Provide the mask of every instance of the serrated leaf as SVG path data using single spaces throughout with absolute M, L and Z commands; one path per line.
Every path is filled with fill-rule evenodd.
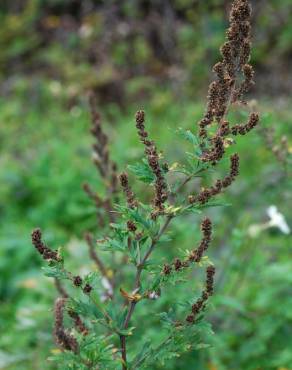
M 194 134 L 189 130 L 185 130 L 181 128 L 179 128 L 178 131 L 181 137 L 185 139 L 191 143 L 195 146 L 200 145 L 200 141 L 196 135 Z
M 71 299 L 69 303 L 69 306 L 77 313 L 85 317 L 93 317 L 96 319 L 102 319 L 103 317 L 102 313 L 101 312 L 96 306 L 91 303 L 75 299 Z
M 151 227 L 151 222 L 148 220 L 147 220 L 145 216 L 141 214 L 138 210 L 134 209 L 128 209 L 128 213 L 132 220 L 133 220 L 137 223 L 141 225 L 145 228 L 149 230 Z
M 44 267 L 41 269 L 44 271 L 44 275 L 48 277 L 51 277 L 56 278 L 61 280 L 68 279 L 69 279 L 68 274 L 67 272 L 57 265 L 56 266 L 52 266 Z
M 122 243 L 122 242 L 111 238 L 107 238 L 101 245 L 101 249 L 105 251 L 118 251 L 123 252 L 125 251 L 127 247 L 126 243 Z
M 197 208 L 199 207 L 193 206 L 187 206 L 185 209 L 185 211 L 193 213 L 200 214 L 202 213 L 201 209 Z
M 137 178 L 138 179 L 143 182 L 149 184 L 153 183 L 155 180 L 155 176 L 152 171 L 148 163 L 144 160 L 142 161 L 144 162 L 132 165 L 128 165 L 128 168 Z

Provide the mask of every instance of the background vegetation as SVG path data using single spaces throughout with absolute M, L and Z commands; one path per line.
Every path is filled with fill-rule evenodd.
M 91 155 L 87 95 L 89 88 L 97 92 L 106 129 L 110 137 L 113 158 L 122 168 L 138 159 L 142 150 L 137 139 L 133 120 L 134 112 L 142 106 L 147 112 L 151 131 L 163 150 L 175 161 L 182 155 L 181 141 L 173 142 L 174 132 L 178 127 L 194 128 L 204 109 L 204 97 L 208 84 L 210 67 L 218 57 L 218 48 L 224 36 L 225 10 L 230 1 L 217 0 L 203 1 L 188 0 L 162 1 L 100 1 L 47 0 L 3 1 L 0 6 L 0 82 L 0 272 L 0 368 L 12 370 L 33 369 L 54 369 L 52 362 L 45 360 L 56 351 L 52 336 L 52 304 L 57 294 L 51 280 L 43 277 L 40 268 L 41 262 L 29 243 L 32 227 L 39 226 L 45 231 L 46 240 L 55 246 L 63 245 L 75 271 L 83 273 L 92 267 L 82 233 L 95 224 L 95 212 L 80 186 L 87 180 L 103 191 L 90 159 Z M 292 369 L 292 351 L 289 342 L 292 320 L 292 294 L 291 237 L 278 227 L 264 227 L 269 221 L 266 209 L 275 204 L 291 226 L 291 184 L 288 167 L 278 160 L 268 145 L 263 130 L 259 129 L 246 140 L 237 139 L 242 160 L 241 176 L 224 200 L 234 206 L 209 210 L 214 221 L 215 237 L 208 255 L 217 265 L 216 294 L 212 300 L 213 306 L 208 315 L 215 333 L 208 340 L 210 347 L 173 360 L 168 369 L 232 370 Z M 291 0 L 254 1 L 254 28 L 255 38 L 253 60 L 257 74 L 257 85 L 251 97 L 262 113 L 261 127 L 274 127 L 273 144 L 283 147 L 281 136 L 290 136 L 292 115 L 289 99 L 292 85 L 288 67 L 292 57 Z M 199 219 L 192 229 L 181 223 L 175 224 L 173 245 L 160 255 L 169 260 L 177 247 L 194 243 L 199 237 Z M 161 331 L 145 327 L 146 336 L 157 337 Z M 138 320 L 152 315 L 143 305 Z

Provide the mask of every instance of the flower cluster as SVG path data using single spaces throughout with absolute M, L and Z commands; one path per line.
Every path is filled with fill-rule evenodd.
M 211 265 L 206 268 L 206 281 L 205 288 L 202 293 L 200 297 L 197 300 L 192 306 L 192 313 L 186 317 L 186 321 L 191 324 L 195 323 L 198 315 L 205 308 L 207 301 L 212 294 L 213 296 L 214 288 L 214 283 L 215 267 Z
M 135 233 L 136 229 L 137 231 L 137 226 L 135 224 L 132 220 L 128 220 L 127 223 L 127 228 L 129 232 Z
M 78 274 L 77 276 L 73 277 L 73 284 L 77 287 L 78 287 L 82 286 L 83 280 Z
M 137 207 L 138 203 L 131 188 L 129 184 L 128 174 L 125 172 L 124 172 L 119 175 L 119 177 L 120 183 L 126 197 L 128 206 L 133 209 Z
M 92 288 L 92 286 L 91 285 L 87 283 L 83 286 L 83 279 L 78 275 L 76 276 L 74 276 L 72 280 L 73 284 L 77 287 L 82 287 L 83 291 L 85 294 L 89 294 L 91 292 Z
M 211 149 L 205 150 L 201 158 L 203 162 L 210 162 L 214 165 L 219 161 L 221 160 L 225 152 L 224 143 L 223 137 L 219 134 L 223 131 L 220 129 L 218 134 L 214 135 L 214 137 L 210 139 L 211 147 Z
M 67 311 L 68 315 L 72 318 L 75 327 L 81 334 L 86 335 L 88 334 L 88 330 L 81 318 L 73 309 L 68 309 Z M 55 278 L 55 285 L 57 290 L 60 294 L 62 298 L 67 299 L 69 298 L 69 295 L 59 279 Z
M 230 105 L 241 99 L 242 95 L 250 89 L 254 83 L 254 72 L 252 66 L 249 64 L 251 44 L 250 39 L 250 34 L 251 26 L 250 22 L 251 14 L 251 9 L 247 0 L 234 0 L 230 16 L 230 26 L 227 32 L 227 40 L 221 48 L 222 61 L 218 63 L 213 67 L 213 71 L 218 78 L 210 84 L 207 100 L 207 105 L 206 112 L 203 118 L 199 123 L 199 136 L 204 139 L 208 138 L 207 127 L 216 121 L 218 125 L 217 131 L 213 137 L 209 138 L 211 145 L 210 149 L 205 148 L 202 157 L 203 161 L 215 164 L 223 157 L 224 151 L 224 137 L 230 133 L 235 135 L 239 134 L 244 135 L 256 126 L 259 121 L 259 117 L 257 113 L 252 113 L 247 124 L 230 127 L 229 122 L 225 120 Z M 242 81 L 237 81 L 241 73 L 243 77 Z
M 189 261 L 194 262 L 200 262 L 202 258 L 204 253 L 208 248 L 211 241 L 212 233 L 212 224 L 210 219 L 206 217 L 201 224 L 201 229 L 203 236 L 199 245 L 198 248 L 192 251 L 189 256 Z
M 78 352 L 79 348 L 77 341 L 64 327 L 64 315 L 66 299 L 64 298 L 58 298 L 55 302 L 55 311 L 54 309 L 55 317 L 54 333 L 56 340 L 57 344 L 64 350 L 68 350 L 73 352 L 76 353 Z
M 78 332 L 84 335 L 86 335 L 88 334 L 88 330 L 87 328 L 83 322 L 80 317 L 74 310 L 70 309 L 67 312 L 70 317 L 71 317 L 74 322 L 74 325 Z
M 57 252 L 52 250 L 42 242 L 42 234 L 40 229 L 35 229 L 32 233 L 31 235 L 32 243 L 45 260 L 53 260 L 56 262 L 60 262 L 61 260 Z M 68 277 L 72 280 L 73 285 L 77 287 L 82 287 L 83 285 L 83 280 L 79 275 L 75 276 L 72 277 L 70 273 L 68 273 Z M 86 283 L 83 288 L 83 292 L 86 294 L 90 294 L 92 287 L 90 284 Z M 56 286 L 57 286 L 58 290 L 63 290 L 64 288 L 61 286 L 60 282 L 57 282 Z M 67 296 L 67 293 L 64 290 L 62 294 L 63 298 Z
M 259 115 L 256 113 L 251 113 L 248 122 L 245 124 L 240 124 L 234 125 L 231 129 L 231 133 L 236 136 L 237 135 L 245 135 L 255 127 L 258 125 L 259 119 Z
M 59 261 L 59 257 L 57 252 L 53 250 L 51 250 L 48 246 L 43 243 L 42 238 L 42 234 L 40 229 L 38 228 L 34 230 L 33 231 L 31 235 L 32 241 L 32 243 L 36 249 L 42 256 L 44 260 L 50 260 Z
M 201 226 L 202 238 L 200 242 L 198 247 L 191 252 L 187 258 L 183 261 L 177 258 L 170 264 L 165 264 L 163 267 L 162 274 L 167 276 L 171 274 L 171 272 L 176 271 L 180 271 L 181 269 L 189 267 L 191 262 L 192 263 L 194 262 L 199 263 L 202 258 L 204 253 L 208 248 L 210 244 L 212 235 L 212 224 L 210 218 L 206 218 L 202 221 Z
M 145 153 L 147 157 L 149 165 L 152 171 L 155 176 L 155 195 L 154 204 L 155 208 L 152 214 L 154 220 L 158 215 L 163 213 L 164 208 L 164 204 L 168 197 L 168 193 L 167 184 L 162 170 L 159 163 L 159 157 L 155 143 L 148 138 L 148 133 L 145 129 L 145 115 L 144 111 L 139 110 L 136 114 L 136 125 L 141 142 L 145 145 Z

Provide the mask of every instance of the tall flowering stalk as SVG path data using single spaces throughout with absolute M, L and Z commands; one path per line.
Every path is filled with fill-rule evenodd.
M 243 96 L 253 85 L 254 71 L 249 63 L 251 44 L 251 8 L 248 0 L 234 0 L 230 14 L 230 26 L 227 31 L 227 39 L 221 48 L 222 60 L 213 67 L 216 79 L 210 84 L 205 115 L 199 122 L 197 135 L 188 130 L 182 135 L 193 144 L 193 154 L 188 159 L 188 165 L 178 166 L 176 172 L 180 171 L 185 177 L 178 185 L 172 183 L 169 179 L 174 166 L 168 166 L 146 129 L 145 111 L 139 110 L 135 117 L 138 137 L 144 146 L 144 156 L 143 161 L 128 168 L 135 176 L 153 189 L 153 195 L 148 204 L 143 204 L 133 189 L 131 177 L 126 171 L 117 176 L 117 165 L 109 158 L 108 139 L 101 125 L 101 121 L 92 98 L 90 102 L 92 114 L 94 145 L 94 162 L 107 187 L 107 194 L 104 200 L 86 184 L 83 189 L 95 203 L 99 222 L 96 238 L 87 232 L 86 236 L 90 256 L 96 264 L 99 273 L 83 276 L 75 275 L 66 269 L 62 256 L 43 243 L 40 229 L 32 232 L 32 243 L 45 261 L 49 261 L 48 276 L 54 277 L 61 296 L 55 303 L 55 334 L 56 340 L 63 352 L 61 367 L 72 366 L 83 368 L 114 369 L 121 368 L 125 370 L 138 369 L 162 358 L 180 355 L 187 349 L 194 349 L 200 337 L 200 328 L 208 302 L 214 292 L 215 268 L 205 255 L 211 244 L 213 228 L 210 218 L 204 218 L 201 223 L 201 241 L 183 256 L 179 255 L 168 263 L 149 262 L 168 230 L 173 220 L 191 212 L 198 213 L 211 206 L 213 199 L 234 183 L 239 173 L 239 156 L 236 152 L 230 156 L 230 169 L 226 176 L 205 188 L 185 195 L 185 185 L 221 162 L 225 155 L 226 146 L 232 135 L 246 135 L 259 123 L 259 115 L 252 111 L 246 123 L 231 124 L 228 115 L 231 105 L 244 104 Z M 161 318 L 167 323 L 167 336 L 161 344 L 155 347 L 148 343 L 135 355 L 129 356 L 128 336 L 135 335 L 132 325 L 135 312 L 139 310 L 140 302 L 159 299 L 170 281 L 180 283 L 182 275 L 191 278 L 190 272 L 201 267 L 205 268 L 205 281 L 199 297 L 185 304 L 183 313 L 177 311 L 175 317 L 165 313 L 160 313 Z M 110 276 L 107 267 L 97 254 L 97 248 L 123 256 L 117 260 L 112 260 L 111 267 L 116 273 Z M 65 329 L 64 322 L 65 307 L 75 329 Z M 130 277 L 131 288 L 126 291 L 124 287 L 129 280 L 123 277 L 130 274 L 129 266 L 134 267 L 135 273 Z M 74 287 L 76 294 L 69 295 L 60 280 Z M 114 204 L 118 198 L 118 181 L 125 200 L 118 204 Z

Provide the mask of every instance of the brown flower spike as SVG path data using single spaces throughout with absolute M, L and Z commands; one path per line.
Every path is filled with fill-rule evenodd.
M 259 117 L 257 113 L 252 113 L 248 123 L 244 125 L 235 125 L 233 128 L 225 119 L 231 104 L 236 103 L 242 97 L 244 93 L 248 92 L 253 85 L 254 72 L 252 67 L 249 63 L 251 46 L 251 8 L 247 0 L 234 0 L 230 16 L 230 26 L 226 33 L 227 40 L 221 48 L 222 61 L 214 65 L 213 70 L 217 77 L 210 85 L 207 100 L 207 106 L 205 115 L 199 123 L 199 135 L 202 139 L 206 140 L 203 145 L 204 151 L 202 157 L 203 161 L 215 164 L 224 156 L 224 143 L 223 138 L 231 132 L 235 135 L 239 134 L 244 135 L 256 126 L 259 121 Z M 213 122 L 217 122 L 217 130 L 214 136 L 209 139 L 207 129 Z M 208 144 L 212 145 L 208 149 Z
M 76 340 L 64 327 L 64 314 L 66 299 L 64 298 L 58 298 L 55 302 L 55 317 L 54 334 L 56 339 L 56 343 L 64 350 L 68 350 L 77 353 L 79 349 L 78 344 Z
M 148 133 L 145 129 L 145 112 L 141 110 L 136 113 L 136 125 L 141 142 L 145 145 L 145 153 L 147 157 L 149 165 L 152 171 L 155 176 L 155 197 L 153 202 L 155 207 L 152 213 L 152 218 L 155 219 L 158 215 L 163 213 L 164 209 L 164 204 L 168 197 L 168 193 L 167 184 L 161 167 L 159 163 L 159 157 L 155 143 L 148 138 Z
M 119 178 L 122 189 L 123 187 L 124 194 L 125 194 L 128 206 L 133 209 L 137 207 L 138 203 L 131 188 L 129 184 L 128 174 L 125 172 L 124 172 L 120 174 Z
M 32 241 L 32 243 L 36 249 L 42 256 L 44 260 L 50 260 L 59 261 L 58 253 L 55 251 L 50 249 L 48 246 L 43 243 L 42 238 L 42 234 L 40 229 L 38 228 L 34 230 L 33 231 L 31 235 Z
M 192 306 L 192 313 L 186 317 L 186 321 L 190 324 L 191 324 L 195 323 L 196 319 L 196 318 L 200 312 L 204 310 L 207 302 L 210 296 L 213 295 L 214 289 L 214 283 L 215 267 L 211 265 L 206 268 L 206 279 L 205 288 L 202 293 L 200 297 L 197 300 Z
M 190 263 L 199 263 L 201 260 L 205 251 L 207 250 L 210 244 L 212 235 L 212 224 L 210 218 L 206 218 L 202 221 L 201 226 L 202 238 L 198 247 L 190 253 L 190 254 L 186 259 L 182 261 L 177 257 L 172 264 L 164 264 L 162 271 L 162 275 L 166 276 L 171 274 L 172 272 L 179 271 L 190 266 Z

